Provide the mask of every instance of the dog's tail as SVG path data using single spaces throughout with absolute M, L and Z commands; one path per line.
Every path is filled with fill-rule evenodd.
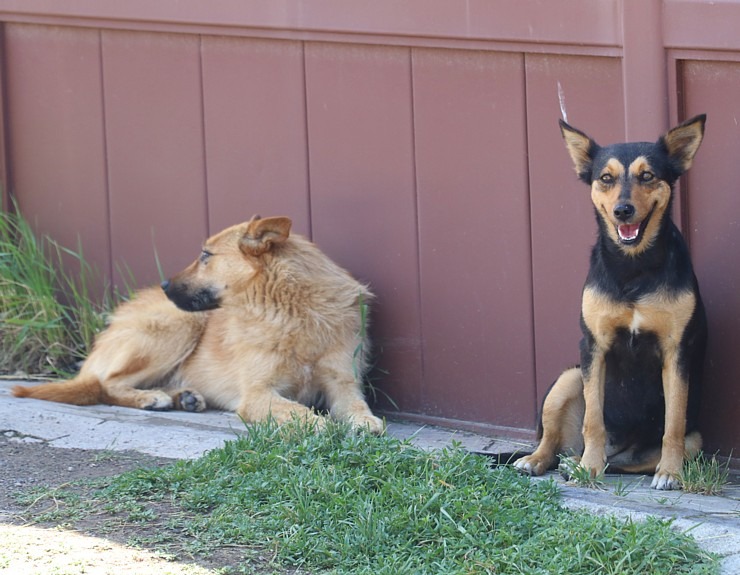
M 79 376 L 71 380 L 62 382 L 52 382 L 29 387 L 23 386 L 15 386 L 12 390 L 13 396 L 21 398 L 31 398 L 76 405 L 94 405 L 104 402 L 104 393 L 100 382 L 97 377 L 91 375 Z

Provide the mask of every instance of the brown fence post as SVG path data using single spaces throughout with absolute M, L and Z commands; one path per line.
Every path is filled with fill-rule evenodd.
M 627 140 L 639 140 L 654 141 L 657 135 L 668 127 L 669 101 L 666 62 L 666 54 L 663 41 L 662 16 L 662 0 L 622 0 L 623 58 L 622 69 L 625 112 L 625 132 Z

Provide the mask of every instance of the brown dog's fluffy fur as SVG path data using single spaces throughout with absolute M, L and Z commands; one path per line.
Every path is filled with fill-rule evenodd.
M 13 395 L 80 405 L 103 403 L 145 409 L 202 411 L 206 406 L 234 411 L 248 423 L 273 418 L 280 424 L 297 416 L 322 425 L 324 419 L 309 408 L 321 399 L 334 417 L 375 433 L 382 432 L 383 422 L 372 414 L 361 392 L 361 379 L 367 368 L 364 306 L 372 297 L 371 292 L 328 258 L 315 245 L 300 236 L 290 235 L 291 220 L 281 217 L 256 219 L 227 229 L 208 239 L 198 260 L 160 288 L 145 289 L 116 310 L 108 328 L 101 333 L 77 377 L 70 381 L 14 388 Z

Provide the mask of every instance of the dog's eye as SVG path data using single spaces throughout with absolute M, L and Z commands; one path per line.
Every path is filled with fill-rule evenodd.
M 599 178 L 602 183 L 609 185 L 613 184 L 615 181 L 615 179 L 613 175 L 609 173 L 604 173 Z
M 654 174 L 648 171 L 644 171 L 639 174 L 639 180 L 644 183 L 650 182 L 651 181 L 655 178 Z
M 200 263 L 201 263 L 205 264 L 210 257 L 212 256 L 212 254 L 206 250 L 202 250 L 201 255 L 200 253 L 199 259 Z

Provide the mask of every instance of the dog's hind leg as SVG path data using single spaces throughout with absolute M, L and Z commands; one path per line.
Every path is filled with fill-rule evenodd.
M 661 446 L 657 445 L 655 447 L 648 449 L 637 451 L 633 449 L 608 457 L 609 469 L 616 472 L 646 474 L 650 474 L 654 473 L 661 459 Z M 696 457 L 700 452 L 702 448 L 702 439 L 701 435 L 697 430 L 688 434 L 684 439 L 684 460 L 690 460 Z
M 107 374 L 103 380 L 94 370 L 84 368 L 78 376 L 68 381 L 46 383 L 30 387 L 16 386 L 12 391 L 14 396 L 78 405 L 93 405 L 101 403 L 105 404 L 156 410 L 171 409 L 174 400 L 165 392 L 158 390 L 139 390 L 135 387 L 151 380 L 152 374 L 146 370 L 138 371 L 135 364 L 130 364 L 125 371 Z
M 175 394 L 158 388 L 166 387 L 175 376 L 183 362 L 192 352 L 198 343 L 205 319 L 199 315 L 180 311 L 160 293 L 145 292 L 114 319 L 110 327 L 100 335 L 91 354 L 84 364 L 81 373 L 93 375 L 100 381 L 103 392 L 102 403 L 151 410 L 167 410 L 173 407 Z
M 139 389 L 139 387 L 151 386 L 163 381 L 167 376 L 167 367 L 173 367 L 157 365 L 152 357 L 142 357 L 134 359 L 129 359 L 123 365 L 114 366 L 105 372 L 101 378 L 101 382 L 103 389 L 103 403 L 114 405 L 150 410 L 167 410 L 172 409 L 174 404 L 172 396 L 168 393 L 160 389 Z
M 585 408 L 581 370 L 576 366 L 563 372 L 550 389 L 543 404 L 541 420 L 541 437 L 537 449 L 530 455 L 518 459 L 513 465 L 523 472 L 533 475 L 541 475 L 556 465 L 558 454 L 578 455 L 583 449 L 582 426 Z
M 141 356 L 123 358 L 119 365 L 111 364 L 101 377 L 103 392 L 103 403 L 149 410 L 164 410 L 177 409 L 194 412 L 206 410 L 206 400 L 200 392 L 178 386 L 180 365 L 185 357 L 190 353 L 190 346 L 181 341 L 179 346 L 171 343 L 165 348 L 160 344 L 155 354 L 144 356 L 144 348 L 140 349 Z M 91 368 L 97 367 L 94 363 Z
M 189 313 L 179 310 L 165 296 L 161 290 L 149 289 L 138 293 L 134 299 L 120 305 L 112 317 L 109 327 L 97 337 L 91 353 L 84 363 L 78 376 L 69 381 L 47 383 L 32 387 L 15 386 L 12 393 L 17 397 L 26 397 L 79 405 L 91 405 L 99 403 L 146 409 L 171 409 L 175 401 L 184 408 L 196 410 L 202 404 L 192 398 L 151 388 L 168 384 L 185 360 L 197 346 L 209 316 L 205 314 Z

